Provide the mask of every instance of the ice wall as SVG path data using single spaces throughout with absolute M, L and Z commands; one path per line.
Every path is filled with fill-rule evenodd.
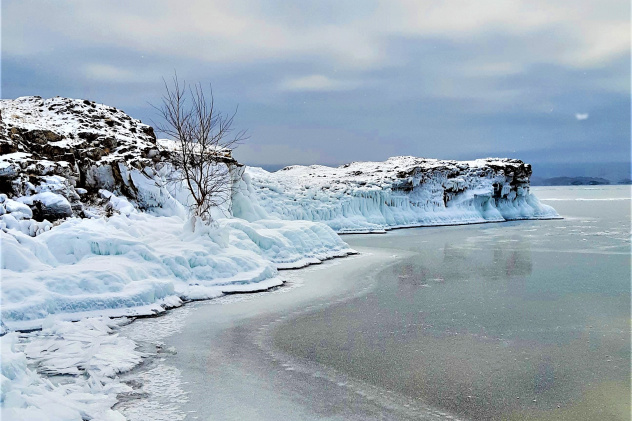
M 233 202 L 233 215 L 251 221 L 270 216 L 282 219 L 319 221 L 325 223 L 338 232 L 374 232 L 399 227 L 463 224 L 524 219 L 544 219 L 560 217 L 552 207 L 541 204 L 529 190 L 530 165 L 518 160 L 500 159 L 486 159 L 460 162 L 408 157 L 395 157 L 383 162 L 356 162 L 336 168 L 321 166 L 292 166 L 273 173 L 257 168 L 247 168 L 240 194 L 235 195 Z

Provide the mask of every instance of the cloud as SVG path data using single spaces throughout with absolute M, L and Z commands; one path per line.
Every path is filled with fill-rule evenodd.
M 117 82 L 138 81 L 140 77 L 133 72 L 116 66 L 105 64 L 89 64 L 85 66 L 85 73 L 88 78 L 99 81 L 108 82 Z
M 350 90 L 357 87 L 358 83 L 348 82 L 332 79 L 323 75 L 314 74 L 312 75 L 296 78 L 288 79 L 281 83 L 281 89 L 289 91 L 306 91 L 319 92 Z
M 563 0 L 552 2 L 545 0 L 481 1 L 461 0 L 446 1 L 434 0 L 378 0 L 369 5 L 338 2 L 303 1 L 299 9 L 291 2 L 276 3 L 273 8 L 255 0 L 175 2 L 167 0 L 107 1 L 84 1 L 65 4 L 6 0 L 3 4 L 3 15 L 13 17 L 3 20 L 3 53 L 19 55 L 32 54 L 53 49 L 65 51 L 75 45 L 100 46 L 132 49 L 150 54 L 163 54 L 195 58 L 214 63 L 306 56 L 325 58 L 341 65 L 352 67 L 371 67 L 389 65 L 390 56 L 384 45 L 394 38 L 443 39 L 463 43 L 485 35 L 530 37 L 544 33 L 552 35 L 545 43 L 535 42 L 517 58 L 519 64 L 526 65 L 543 61 L 578 67 L 591 67 L 625 54 L 630 48 L 629 5 L 619 0 Z M 26 20 L 33 25 L 27 29 L 23 24 Z
M 589 114 L 587 113 L 576 113 L 575 116 L 575 118 L 579 121 L 587 120 L 589 118 Z

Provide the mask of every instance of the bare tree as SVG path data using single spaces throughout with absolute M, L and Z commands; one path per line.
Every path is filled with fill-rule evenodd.
M 232 126 L 237 109 L 231 114 L 224 114 L 216 109 L 211 85 L 206 94 L 200 83 L 193 86 L 181 83 L 175 73 L 170 85 L 163 79 L 165 90 L 160 107 L 154 106 L 159 112 L 164 122 L 156 125 L 159 130 L 176 141 L 176 148 L 171 153 L 170 161 L 173 167 L 170 181 L 180 182 L 186 187 L 193 201 L 190 205 L 190 211 L 204 220 L 211 222 L 211 208 L 220 206 L 229 200 L 232 192 L 232 181 L 228 163 L 231 161 L 231 153 L 238 143 L 248 138 L 245 131 L 233 132 Z

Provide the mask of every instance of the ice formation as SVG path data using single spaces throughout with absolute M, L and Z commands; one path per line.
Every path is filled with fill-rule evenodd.
M 540 203 L 529 190 L 530 165 L 518 160 L 493 158 L 470 161 L 447 161 L 402 156 L 391 158 L 384 162 L 356 162 L 335 168 L 316 165 L 308 166 L 293 166 L 271 173 L 259 168 L 247 168 L 245 177 L 253 188 L 242 187 L 233 204 L 233 215 L 252 221 L 273 216 L 281 219 L 317 221 L 325 223 L 338 232 L 379 232 L 390 228 L 422 226 L 463 224 L 524 219 L 546 219 L 559 217 L 552 207 Z
M 178 216 L 158 217 L 135 212 L 129 216 L 115 215 L 107 219 L 72 219 L 34 238 L 14 229 L 2 233 L 2 319 L 9 328 L 18 329 L 37 328 L 49 314 L 61 314 L 72 320 L 95 314 L 112 316 L 146 314 L 162 311 L 163 307 L 179 305 L 181 299 L 199 299 L 216 297 L 225 293 L 261 290 L 281 284 L 275 277 L 279 268 L 301 267 L 330 257 L 346 255 L 353 251 L 327 226 L 303 221 L 264 220 L 253 222 L 227 218 L 218 221 L 215 226 L 209 226 L 195 218 L 184 220 Z
M 21 335 L 12 331 L 1 338 L 2 367 L 1 372 L 0 412 L 2 420 L 23 421 L 56 421 L 85 420 L 124 421 L 125 417 L 111 408 L 117 401 L 117 395 L 131 392 L 131 387 L 118 381 L 117 374 L 131 369 L 141 361 L 142 354 L 135 350 L 136 344 L 132 341 L 111 333 L 117 323 L 111 320 L 90 318 L 76 323 L 58 322 L 45 324 L 41 332 Z M 50 380 L 48 376 L 58 376 Z

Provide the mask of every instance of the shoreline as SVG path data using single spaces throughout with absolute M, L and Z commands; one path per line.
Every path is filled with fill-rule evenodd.
M 425 228 L 459 226 L 476 225 L 498 223 L 502 223 L 519 221 L 540 220 L 561 220 L 565 218 L 562 216 L 558 216 L 556 217 L 530 217 L 509 219 L 497 220 L 490 220 L 470 222 L 460 222 L 440 224 L 423 224 L 401 225 L 388 226 L 380 230 L 366 231 L 362 230 L 356 231 L 347 231 L 335 232 L 341 236 L 345 235 L 366 234 L 385 234 L 391 231 L 403 229 Z
M 243 290 L 221 291 L 221 295 L 210 297 L 189 299 L 176 295 L 170 296 L 153 303 L 136 307 L 114 308 L 68 313 L 62 313 L 49 315 L 53 320 L 76 322 L 87 318 L 104 317 L 113 319 L 128 318 L 139 319 L 164 315 L 170 310 L 193 302 L 214 300 L 229 295 L 262 293 L 283 286 L 283 282 L 277 283 L 279 275 L 254 283 L 242 284 Z M 385 234 L 391 231 L 407 229 L 461 226 L 536 220 L 564 220 L 563 216 L 557 217 L 545 217 L 539 218 L 531 217 L 506 220 L 494 220 L 471 222 L 461 222 L 442 224 L 417 224 L 386 227 L 382 230 L 360 231 L 335 231 L 338 236 Z M 316 259 L 304 258 L 290 264 L 279 264 L 276 269 L 280 272 L 298 270 L 321 264 L 330 260 L 342 258 L 359 254 L 356 250 L 349 248 L 341 253 L 324 256 L 320 256 Z M 28 333 L 42 331 L 41 322 L 47 319 L 37 319 L 25 321 L 10 321 L 10 329 L 0 334 L 0 338 L 9 332 Z M 29 327 L 37 324 L 41 327 Z M 261 284 L 269 284 L 262 288 Z
M 253 370 L 236 376 L 243 379 L 221 382 L 225 388 L 241 388 L 244 376 L 249 377 L 255 371 L 262 376 L 278 372 L 296 372 L 279 359 L 272 357 L 261 348 L 260 335 L 265 333 L 276 322 L 290 318 L 294 314 L 321 308 L 366 294 L 375 286 L 375 274 L 408 256 L 407 252 L 376 248 L 362 248 L 354 259 L 335 260 L 300 270 L 291 271 L 291 277 L 282 286 L 260 294 L 229 295 L 215 299 L 191 303 L 186 319 L 176 332 L 163 339 L 163 348 L 174 348 L 174 355 L 156 354 L 150 358 L 154 362 L 144 363 L 140 366 L 150 370 L 164 363 L 182 371 L 182 381 L 194 385 L 199 377 L 201 387 L 215 388 L 220 397 L 208 392 L 197 394 L 199 387 L 186 390 L 190 400 L 182 408 L 185 414 L 195 410 L 197 416 L 208 399 L 225 401 L 242 395 L 238 391 L 228 393 L 216 384 L 208 384 L 207 378 L 218 378 L 218 373 L 203 373 L 210 367 L 221 372 L 220 377 L 233 376 L 232 369 L 241 370 L 241 364 L 273 363 L 273 370 Z M 384 409 L 375 399 L 366 399 L 363 390 L 368 389 L 367 385 L 363 388 L 345 388 L 345 393 L 350 394 L 358 412 L 378 413 Z M 287 401 L 288 397 L 275 394 L 270 404 L 280 399 L 291 407 L 290 411 L 302 412 L 298 419 L 319 419 L 323 417 L 303 413 L 308 408 L 297 408 Z M 232 338 L 234 329 L 247 332 L 243 338 L 240 332 L 238 345 L 228 340 L 212 340 L 227 335 Z M 227 348 L 236 347 L 248 354 L 245 359 L 235 355 L 225 356 Z M 363 273 L 360 278 L 347 282 L 346 276 L 359 270 Z M 132 380 L 141 374 L 137 368 L 122 376 Z M 303 387 L 312 388 L 313 384 L 306 383 L 286 393 L 292 395 Z M 125 411 L 124 406 L 136 404 L 122 401 L 113 408 Z M 138 330 L 143 319 L 135 320 Z M 333 381 L 321 377 L 319 383 Z M 208 414 L 222 419 L 221 414 L 212 413 Z M 276 380 L 271 380 L 263 385 L 275 384 Z M 196 361 L 194 367 L 186 366 L 192 361 Z M 186 337 L 196 337 L 192 343 Z M 125 336 L 125 328 L 118 331 Z M 407 407 L 398 405 L 400 411 Z M 240 361 L 233 366 L 232 360 Z M 246 386 L 248 393 L 254 392 Z M 227 411 L 234 406 L 228 404 Z M 318 388 L 318 394 L 325 389 Z M 186 350 L 181 344 L 187 344 Z M 418 419 L 411 415 L 409 419 Z
M 301 270 L 280 270 L 278 277 L 284 281 L 278 286 L 274 286 L 260 293 L 249 293 L 227 294 L 221 297 L 210 299 L 188 301 L 178 308 L 173 308 L 159 314 L 135 317 L 128 325 L 115 328 L 115 333 L 120 334 L 128 326 L 138 326 L 152 320 L 167 320 L 184 311 L 189 313 L 188 319 L 201 319 L 199 309 L 208 309 L 213 306 L 216 315 L 225 312 L 230 314 L 222 314 L 219 319 L 212 317 L 203 317 L 207 321 L 195 320 L 196 326 L 189 326 L 189 320 L 182 320 L 182 324 L 179 329 L 190 331 L 194 339 L 189 341 L 176 339 L 181 333 L 175 333 L 164 341 L 168 343 L 148 349 L 151 356 L 129 371 L 120 375 L 124 385 L 129 380 L 133 381 L 134 376 L 143 375 L 143 381 L 152 381 L 161 379 L 159 372 L 153 371 L 155 362 L 161 366 L 163 360 L 169 363 L 173 356 L 170 347 L 175 346 L 173 353 L 177 355 L 183 354 L 181 346 L 189 346 L 189 342 L 197 340 L 208 333 L 201 333 L 206 329 L 213 330 L 212 338 L 201 338 L 207 343 L 196 347 L 203 352 L 187 354 L 187 358 L 200 360 L 204 364 L 198 367 L 200 373 L 195 373 L 203 376 L 203 380 L 215 382 L 220 385 L 232 387 L 232 383 L 240 383 L 257 372 L 257 370 L 247 370 L 229 382 L 225 382 L 222 376 L 217 377 L 213 374 L 206 373 L 207 367 L 215 362 L 220 365 L 233 364 L 234 355 L 220 352 L 218 360 L 215 356 L 204 353 L 212 346 L 219 344 L 225 348 L 237 346 L 249 338 L 258 338 L 259 346 L 253 342 L 247 343 L 249 355 L 255 360 L 263 356 L 270 364 L 274 363 L 272 371 L 296 373 L 301 371 L 301 364 L 297 363 L 278 353 L 271 355 L 265 353 L 265 335 L 273 329 L 277 323 L 286 320 L 287 316 L 274 317 L 291 307 L 298 308 L 301 312 L 309 311 L 328 297 L 336 297 L 322 306 L 333 305 L 340 300 L 344 300 L 344 295 L 338 295 L 338 290 L 321 291 L 322 283 L 313 281 L 311 289 L 315 294 L 308 293 L 305 283 L 300 282 L 296 283 L 295 279 L 313 278 L 312 274 L 319 271 L 321 279 L 327 273 L 331 273 L 339 279 L 344 275 L 337 273 L 344 269 L 346 272 L 354 271 L 348 268 L 358 267 L 370 276 L 376 267 L 369 267 L 375 256 L 375 248 L 365 244 L 371 241 L 368 236 L 364 246 L 354 247 L 362 254 L 351 259 L 341 259 L 333 258 L 321 264 L 311 264 Z M 315 380 L 311 377 L 306 379 L 310 382 L 314 381 L 320 385 L 324 382 L 333 385 L 334 390 L 339 388 L 338 383 L 345 383 L 344 391 L 355 394 L 356 403 L 365 399 L 368 395 L 374 403 L 379 402 L 375 399 L 386 399 L 390 405 L 397 401 L 399 407 L 411 404 L 400 400 L 398 395 L 383 397 L 380 392 L 368 392 L 370 388 L 361 382 L 349 381 L 339 377 L 335 374 L 320 376 Z M 384 258 L 382 268 L 405 257 L 406 251 L 377 246 L 380 253 Z M 129 398 L 124 396 L 111 408 L 117 410 L 122 405 L 141 400 L 136 397 Z M 266 305 L 261 303 L 275 303 L 274 297 L 283 297 L 286 306 Z M 191 402 L 196 402 L 195 396 L 191 394 L 191 400 L 182 407 L 188 413 L 199 409 L 191 409 Z M 383 244 L 396 244 L 398 235 L 394 235 L 389 241 L 386 236 L 374 237 L 384 239 Z M 311 386 L 296 385 L 297 393 L 305 393 Z M 196 401 L 202 404 L 209 403 L 208 397 L 215 397 L 204 393 L 201 400 Z M 186 390 L 187 373 L 182 373 L 182 388 Z M 239 358 L 238 365 L 248 365 L 247 359 Z M 293 300 L 293 293 L 299 292 L 300 300 Z M 314 370 L 311 375 L 303 370 L 302 374 L 295 374 L 300 376 L 313 376 Z M 266 383 L 269 387 L 274 388 L 275 382 Z M 279 396 L 273 395 L 270 398 L 272 403 Z M 258 347 L 259 351 L 253 354 L 253 346 Z M 332 279 L 325 279 L 324 282 L 331 284 Z M 322 368 L 318 368 L 314 371 L 326 372 Z M 143 344 L 137 343 L 141 352 L 146 350 L 139 347 Z M 565 219 L 572 221 L 577 218 L 570 217 Z M 283 401 L 290 401 L 289 397 L 285 396 Z M 234 307 L 240 307 L 241 311 L 236 311 Z M 236 392 L 235 397 L 244 396 Z M 522 224 L 511 224 L 509 226 L 519 226 Z M 239 402 L 235 400 L 234 405 L 239 406 Z M 307 416 L 298 419 L 311 419 Z M 250 305 L 254 305 L 255 309 L 250 309 Z M 428 232 L 438 232 L 432 229 Z M 152 375 L 154 380 L 148 380 Z M 418 405 L 417 409 L 425 407 Z M 290 396 L 295 392 L 289 391 Z M 328 272 L 321 272 L 324 268 Z M 419 229 L 420 233 L 426 230 Z M 410 419 L 419 419 L 414 416 Z

